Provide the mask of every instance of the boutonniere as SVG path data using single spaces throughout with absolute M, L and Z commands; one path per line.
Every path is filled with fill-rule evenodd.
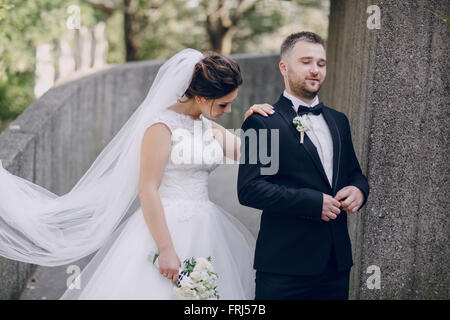
M 305 131 L 308 131 L 309 129 L 308 125 L 307 124 L 308 120 L 308 116 L 305 114 L 302 116 L 297 116 L 293 119 L 293 123 L 298 131 L 300 132 L 300 143 L 302 143 L 303 145 Z

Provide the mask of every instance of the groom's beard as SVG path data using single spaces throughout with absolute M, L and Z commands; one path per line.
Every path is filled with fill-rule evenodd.
M 311 91 L 307 89 L 306 79 L 301 83 L 293 81 L 292 80 L 288 78 L 289 85 L 293 93 L 300 98 L 302 97 L 308 99 L 314 99 L 317 95 L 320 90 L 321 86 L 321 83 L 319 86 L 317 90 L 315 91 Z

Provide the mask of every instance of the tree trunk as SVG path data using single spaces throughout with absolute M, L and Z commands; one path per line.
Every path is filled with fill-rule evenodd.
M 137 33 L 138 33 L 138 28 L 137 23 L 135 20 L 135 14 L 124 11 L 124 30 L 126 53 L 126 61 L 135 61 L 139 59 L 140 55 L 140 44 Z M 124 0 L 124 4 L 126 8 L 130 8 L 135 0 Z
M 211 22 L 210 17 L 208 17 L 206 23 L 206 27 L 208 35 L 210 41 L 211 49 L 216 52 L 226 55 L 230 55 L 231 51 L 232 41 L 234 31 L 234 27 L 224 27 L 220 20 L 212 21 Z
M 234 32 L 234 28 L 230 28 L 223 36 L 221 40 L 221 49 L 220 53 L 224 54 L 225 55 L 230 55 L 231 53 L 232 45 L 232 41 Z

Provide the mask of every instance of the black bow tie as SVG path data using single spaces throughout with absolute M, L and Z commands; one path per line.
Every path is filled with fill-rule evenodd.
M 320 103 L 313 107 L 308 107 L 300 105 L 297 111 L 297 114 L 300 115 L 300 116 L 311 112 L 312 113 L 315 115 L 319 115 L 322 111 L 323 107 L 323 105 L 321 101 Z

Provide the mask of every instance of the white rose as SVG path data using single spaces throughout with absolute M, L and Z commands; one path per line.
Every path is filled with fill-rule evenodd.
M 202 295 L 203 294 L 207 291 L 207 289 L 204 285 L 200 283 L 201 284 L 199 284 L 194 288 L 196 289 L 198 294 Z
M 193 288 L 194 287 L 194 283 L 190 277 L 186 276 L 185 277 L 184 276 L 180 282 L 181 287 Z
M 213 290 L 209 290 L 204 294 L 208 296 L 206 297 L 214 297 L 214 291 Z
M 208 261 L 205 259 L 201 257 L 199 258 L 197 258 L 195 268 L 194 266 L 194 271 L 201 271 L 205 269 L 207 269 L 207 265 Z
M 209 262 L 207 264 L 207 269 L 212 272 L 214 271 L 212 264 Z
M 181 288 L 175 287 L 174 290 L 174 295 L 177 299 L 184 300 L 197 300 L 200 298 L 197 293 L 193 290 L 187 287 L 183 287 Z
M 212 272 L 214 271 L 213 268 L 212 264 L 206 259 L 202 257 L 201 257 L 197 259 L 196 265 L 194 268 L 195 271 L 196 267 L 198 271 L 205 270 L 211 271 Z
M 209 291 L 205 291 L 204 293 L 200 294 L 201 299 L 205 300 L 210 298 L 212 297 L 209 293 Z
M 183 297 L 190 299 L 199 299 L 199 297 L 195 290 L 191 289 L 187 287 L 182 287 L 181 289 Z
M 208 263 L 208 260 L 203 257 L 198 257 L 196 260 L 197 263 Z
M 174 288 L 174 295 L 176 299 L 185 300 L 197 300 L 200 298 L 197 293 L 193 290 L 187 287 L 181 287 L 183 288 L 175 287 Z
M 182 297 L 181 288 L 177 287 L 174 287 L 173 290 L 174 295 L 176 299 L 182 299 Z
M 200 274 L 201 276 L 201 280 L 203 281 L 207 281 L 209 279 L 209 275 L 207 270 L 202 270 Z
M 189 277 L 195 282 L 199 282 L 201 279 L 201 275 L 199 271 L 195 271 L 191 272 L 191 273 Z

